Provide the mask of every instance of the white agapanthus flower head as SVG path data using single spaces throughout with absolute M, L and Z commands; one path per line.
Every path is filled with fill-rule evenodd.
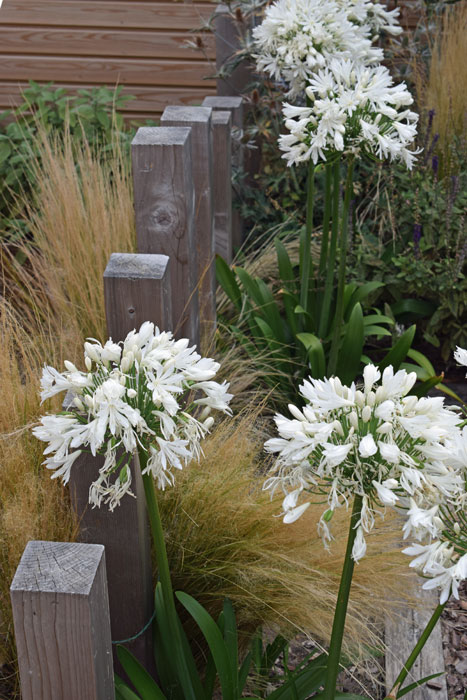
M 99 506 L 105 502 L 112 511 L 125 493 L 131 493 L 131 472 L 128 466 L 130 457 L 137 451 L 145 456 L 144 473 L 151 473 L 161 489 L 173 483 L 175 470 L 179 470 L 201 454 L 201 441 L 213 424 L 212 411 L 230 413 L 229 404 L 232 397 L 227 383 L 219 384 L 213 380 L 220 365 L 212 359 L 201 357 L 186 339 L 176 341 L 170 332 L 163 332 L 147 321 L 139 330 L 130 332 L 122 343 L 116 344 L 111 339 L 104 344 L 90 338 L 84 345 L 86 372 L 81 372 L 70 362 L 65 362 L 65 372 L 59 372 L 51 367 L 44 367 L 41 383 L 43 401 L 61 392 L 70 392 L 73 398 L 69 409 L 61 414 L 43 416 L 40 425 L 33 430 L 35 436 L 48 444 L 44 451 L 46 458 L 44 464 L 66 483 L 69 479 L 72 466 L 82 450 L 105 456 L 105 461 L 90 489 L 90 503 Z
M 333 511 L 342 506 L 348 507 L 355 495 L 362 498 L 361 516 L 356 524 L 356 537 L 352 556 L 356 562 L 366 553 L 365 535 L 373 528 L 376 514 L 388 506 L 405 515 L 404 537 L 417 541 L 413 553 L 420 557 L 419 547 L 439 539 L 444 528 L 442 515 L 446 506 L 459 510 L 466 505 L 467 447 L 467 428 L 460 429 L 458 409 L 444 406 L 444 398 L 419 398 L 409 394 L 416 380 L 416 375 L 402 370 L 395 372 L 390 365 L 382 372 L 372 364 L 365 366 L 362 386 L 344 386 L 337 377 L 322 380 L 308 379 L 299 389 L 304 408 L 289 405 L 291 419 L 279 414 L 275 418 L 279 436 L 266 441 L 265 449 L 278 456 L 263 487 L 273 493 L 279 488 L 284 492 L 283 513 L 285 523 L 292 523 L 305 512 L 313 493 L 326 498 L 327 506 L 319 523 L 319 529 L 325 542 L 331 539 L 330 526 Z M 462 565 L 452 570 L 456 575 L 463 570 Z M 457 565 L 457 560 L 449 559 L 449 566 Z M 446 557 L 436 562 L 446 563 Z
M 416 152 L 408 149 L 416 138 L 418 115 L 410 110 L 413 99 L 405 84 L 394 85 L 388 69 L 383 66 L 368 66 L 345 59 L 332 59 L 326 68 L 318 71 L 308 82 L 306 93 L 312 105 L 304 107 L 284 103 L 283 111 L 287 133 L 279 137 L 279 145 L 289 166 L 301 162 L 312 160 L 315 164 L 319 161 L 328 161 L 342 154 L 381 160 L 386 159 L 403 161 L 410 170 L 415 159 Z
M 339 57 L 367 63 L 379 63 L 383 57 L 382 50 L 372 45 L 374 19 L 381 16 L 376 12 L 371 13 L 373 25 L 361 19 L 365 14 L 364 6 L 377 7 L 371 2 L 348 3 L 341 0 L 278 0 L 266 8 L 263 22 L 253 30 L 254 48 L 258 71 L 265 72 L 277 80 L 284 80 L 289 87 L 288 97 L 294 97 L 302 93 L 309 78 L 319 69 L 324 67 L 332 58 Z
M 403 30 L 399 23 L 399 7 L 389 11 L 383 4 L 369 0 L 337 0 L 339 6 L 345 9 L 349 20 L 357 24 L 368 26 L 372 37 L 377 38 L 382 31 L 394 36 L 400 35 Z

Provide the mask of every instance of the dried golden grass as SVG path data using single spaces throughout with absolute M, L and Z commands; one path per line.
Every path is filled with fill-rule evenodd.
M 18 291 L 23 311 L 29 315 L 39 313 L 45 321 L 52 315 L 54 324 L 60 324 L 60 332 L 72 321 L 81 337 L 90 336 L 103 340 L 106 334 L 102 277 L 111 252 L 132 252 L 135 248 L 134 214 L 129 159 L 125 157 L 117 143 L 113 144 L 103 163 L 99 154 L 86 143 L 75 144 L 66 130 L 64 136 L 52 138 L 41 131 L 38 136 L 39 159 L 35 174 L 37 187 L 33 203 L 24 202 L 34 244 L 33 253 L 27 243 L 21 250 L 29 263 L 15 268 L 15 287 Z
M 427 110 L 434 109 L 433 131 L 440 134 L 439 151 L 449 159 L 449 149 L 454 135 L 462 138 L 467 121 L 467 92 L 465 88 L 467 81 L 467 2 L 458 2 L 451 6 L 447 6 L 439 18 L 431 49 L 431 59 L 426 75 L 419 71 L 417 89 L 419 105 Z
M 235 419 L 225 421 L 205 442 L 203 462 L 191 466 L 178 476 L 177 487 L 161 495 L 161 512 L 167 531 L 167 540 L 175 586 L 194 595 L 215 614 L 226 595 L 233 601 L 241 630 L 246 637 L 260 625 L 278 629 L 294 637 L 299 631 L 309 634 L 322 643 L 328 643 L 346 543 L 349 513 L 336 513 L 333 522 L 334 541 L 330 553 L 326 552 L 317 533 L 317 521 L 323 510 L 323 504 L 310 507 L 304 516 L 293 525 L 285 526 L 277 516 L 281 509 L 281 498 L 270 499 L 269 494 L 261 491 L 263 477 L 261 473 L 263 435 L 256 429 L 258 412 L 249 410 Z M 397 535 L 392 518 L 387 517 L 368 538 L 369 553 L 356 567 L 347 626 L 346 649 L 354 654 L 362 652 L 365 644 L 376 643 L 369 619 L 377 624 L 394 601 L 410 588 L 406 558 L 399 554 L 395 545 Z

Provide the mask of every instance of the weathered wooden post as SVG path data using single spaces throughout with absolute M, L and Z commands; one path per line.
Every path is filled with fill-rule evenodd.
M 192 141 L 189 124 L 180 128 L 144 127 L 139 129 L 132 143 L 132 153 L 137 244 L 139 253 L 163 254 L 170 256 L 172 299 L 172 329 L 177 337 L 187 337 L 195 344 L 199 345 L 199 314 L 197 282 L 197 270 L 194 222 L 194 192 L 192 172 Z
M 230 264 L 233 256 L 232 227 L 232 188 L 231 135 L 231 115 L 229 111 L 213 111 L 212 115 L 213 133 L 213 197 L 215 252 L 219 254 Z
M 144 321 L 152 321 L 162 330 L 172 330 L 172 292 L 170 274 L 169 257 L 165 255 L 115 253 L 110 256 L 110 260 L 104 273 L 104 285 L 107 325 L 111 336 L 122 340 L 131 330 L 139 328 Z
M 204 343 L 209 344 L 216 322 L 215 289 L 215 274 L 214 255 L 215 251 L 212 191 L 212 128 L 211 109 L 203 107 L 167 106 L 161 118 L 161 127 L 191 127 L 192 161 L 193 166 L 192 173 L 194 187 L 195 201 L 194 227 L 198 272 L 200 320 L 201 336 Z
M 231 163 L 233 168 L 242 170 L 244 166 L 244 150 L 242 142 L 244 120 L 243 98 L 240 96 L 209 96 L 204 98 L 203 106 L 212 108 L 213 116 L 215 120 L 215 113 L 219 111 L 229 111 L 231 114 L 232 132 L 231 143 Z M 234 249 L 241 247 L 243 240 L 243 223 L 239 212 L 237 208 L 233 207 L 232 212 L 232 244 Z M 232 186 L 232 203 L 236 198 L 235 190 Z M 214 173 L 216 167 L 214 157 Z
M 32 541 L 27 544 L 10 588 L 23 700 L 114 700 L 115 696 L 104 548 L 99 545 Z
M 80 541 L 105 544 L 106 550 L 112 637 L 114 641 L 129 640 L 126 645 L 148 670 L 154 671 L 151 626 L 139 634 L 145 628 L 153 613 L 153 590 L 150 535 L 146 510 L 144 490 L 139 466 L 135 457 L 131 463 L 132 490 L 136 497 L 126 496 L 112 514 L 106 506 L 92 509 L 88 503 L 89 486 L 95 479 L 104 458 L 82 453 L 71 471 L 70 490 L 73 505 L 80 520 Z M 163 255 L 141 254 L 112 254 L 104 275 L 104 286 L 108 334 L 116 342 L 122 340 L 132 329 L 137 328 L 145 321 L 152 321 L 163 330 L 171 327 L 171 297 L 168 256 Z M 115 666 L 119 669 L 118 661 L 115 656 Z
M 226 5 L 221 4 L 216 7 L 215 29 L 216 43 L 216 68 L 219 73 L 226 60 L 242 49 L 243 38 L 250 27 L 240 10 L 233 14 Z M 217 78 L 217 94 L 221 96 L 238 95 L 244 93 L 252 75 L 252 66 L 246 61 L 242 61 L 228 77 Z

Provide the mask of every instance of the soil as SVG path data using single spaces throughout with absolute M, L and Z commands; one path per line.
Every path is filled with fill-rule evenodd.
M 449 700 L 463 700 L 467 690 L 467 581 L 463 581 L 460 591 L 460 600 L 458 601 L 452 597 L 445 608 L 442 619 L 442 626 L 443 644 Z

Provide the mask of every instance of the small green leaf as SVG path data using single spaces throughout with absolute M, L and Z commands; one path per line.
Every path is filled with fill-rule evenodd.
M 143 700 L 166 700 L 166 696 L 164 695 L 155 681 L 133 654 L 122 645 L 117 644 L 117 655 L 119 660 L 132 683 Z
M 398 691 L 396 697 L 398 698 L 402 697 L 408 693 L 432 679 L 439 677 L 445 673 L 444 670 L 443 672 L 439 672 L 425 677 L 403 688 Z
M 216 255 L 216 273 L 217 279 L 222 288 L 239 312 L 241 308 L 241 292 L 235 278 L 235 274 L 221 256 Z

